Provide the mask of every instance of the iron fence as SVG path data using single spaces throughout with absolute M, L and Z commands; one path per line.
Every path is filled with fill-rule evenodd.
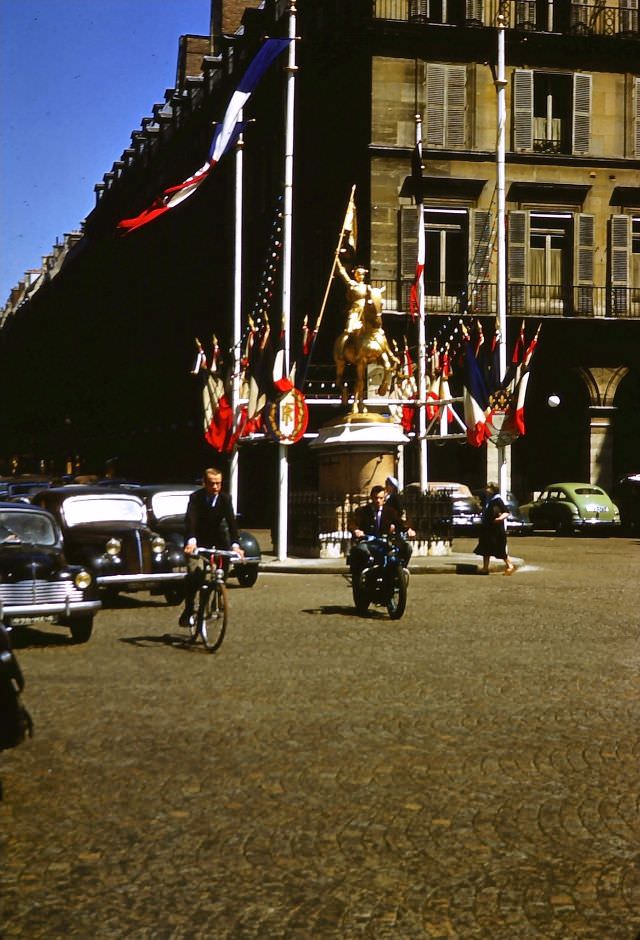
M 356 510 L 368 502 L 368 497 L 361 494 L 341 494 L 333 496 L 321 496 L 312 491 L 296 491 L 289 494 L 289 534 L 290 552 L 293 556 L 308 557 L 319 557 L 323 549 L 338 555 L 347 555 L 351 543 L 351 528 Z M 452 535 L 451 523 L 452 503 L 450 496 L 444 493 L 424 493 L 407 489 L 403 496 L 407 520 L 416 533 L 415 541 L 427 544 L 438 542 L 451 543 Z
M 446 5 L 429 0 L 372 0 L 373 19 L 416 24 L 441 24 L 479 27 L 495 27 L 498 16 L 502 16 L 506 27 L 518 31 L 554 32 L 575 35 L 632 38 L 640 38 L 640 11 L 635 3 L 608 5 L 596 2 L 589 4 L 577 2 L 550 5 L 537 3 L 533 0 L 467 0 L 463 3 Z
M 606 286 L 527 284 L 509 283 L 507 287 L 507 315 L 542 317 L 546 316 L 640 318 L 640 288 Z M 425 286 L 425 308 L 427 313 L 484 315 L 497 313 L 497 286 L 496 282 L 470 283 L 448 282 L 427 282 Z M 384 312 L 408 313 L 410 291 L 414 280 L 404 279 L 400 281 L 372 279 L 372 284 L 377 287 L 384 287 Z

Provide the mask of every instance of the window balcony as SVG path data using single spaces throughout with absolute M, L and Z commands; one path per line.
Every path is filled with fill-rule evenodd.
M 640 288 L 600 286 L 531 284 L 510 283 L 507 287 L 507 315 L 539 317 L 600 317 L 640 319 Z M 476 284 L 432 283 L 425 284 L 425 309 L 427 314 L 483 316 L 497 314 L 497 286 L 494 281 Z M 372 285 L 384 288 L 384 314 L 409 315 L 412 280 L 404 279 L 400 281 L 372 279 Z
M 613 37 L 640 39 L 640 11 L 635 0 L 606 5 L 596 2 L 590 3 L 562 0 L 550 3 L 546 0 L 372 0 L 373 19 L 415 24 L 495 27 L 498 15 L 503 15 L 507 28 L 519 31 L 549 32 L 573 35 Z

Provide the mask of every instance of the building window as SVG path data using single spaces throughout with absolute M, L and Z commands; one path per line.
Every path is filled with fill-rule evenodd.
M 453 149 L 466 147 L 467 142 L 466 124 L 467 70 L 464 65 L 452 65 L 428 63 L 426 78 L 426 127 L 425 140 L 427 147 Z
M 609 274 L 610 294 L 609 313 L 613 316 L 640 316 L 640 216 L 622 215 L 615 215 L 610 218 L 609 231 Z
M 409 0 L 409 21 L 416 21 L 440 24 L 463 25 L 467 23 L 482 25 L 483 19 L 483 0 Z
M 425 293 L 428 309 L 442 309 L 442 304 L 448 298 L 457 297 L 466 288 L 467 278 L 467 211 L 457 210 L 441 212 L 427 209 L 425 215 Z
M 513 72 L 513 150 L 554 154 L 558 153 L 573 154 L 588 153 L 590 145 L 591 117 L 591 75 L 580 73 L 550 73 L 519 69 Z
M 593 316 L 594 217 L 583 213 L 522 211 L 509 212 L 508 229 L 508 257 L 509 309 L 512 314 Z

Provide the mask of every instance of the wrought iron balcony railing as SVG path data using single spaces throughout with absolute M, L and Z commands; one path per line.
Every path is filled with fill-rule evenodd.
M 495 27 L 499 15 L 503 16 L 506 27 L 514 30 L 561 33 L 575 35 L 633 38 L 640 39 L 640 12 L 636 3 L 630 2 L 606 5 L 602 3 L 565 2 L 549 4 L 538 3 L 534 0 L 467 0 L 463 3 L 437 3 L 432 0 L 372 0 L 373 19 L 431 25 L 449 25 L 483 27 Z
M 509 283 L 507 287 L 507 315 L 534 316 L 640 318 L 640 288 L 572 285 L 542 285 Z M 425 286 L 425 307 L 427 314 L 444 314 L 465 313 L 479 316 L 497 314 L 497 285 L 492 282 L 476 284 L 443 283 L 427 282 Z M 384 313 L 408 314 L 410 309 L 410 292 L 413 281 L 407 279 L 400 281 L 372 279 L 372 285 L 385 288 L 383 296 Z

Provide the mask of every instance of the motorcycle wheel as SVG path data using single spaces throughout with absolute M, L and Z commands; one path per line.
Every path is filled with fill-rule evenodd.
M 367 612 L 370 602 L 366 588 L 361 585 L 357 576 L 354 576 L 352 583 L 352 588 L 353 598 L 357 613 L 362 616 Z
M 407 592 L 407 583 L 403 571 L 399 569 L 394 573 L 390 596 L 386 605 L 390 619 L 396 620 L 401 618 L 406 608 Z

